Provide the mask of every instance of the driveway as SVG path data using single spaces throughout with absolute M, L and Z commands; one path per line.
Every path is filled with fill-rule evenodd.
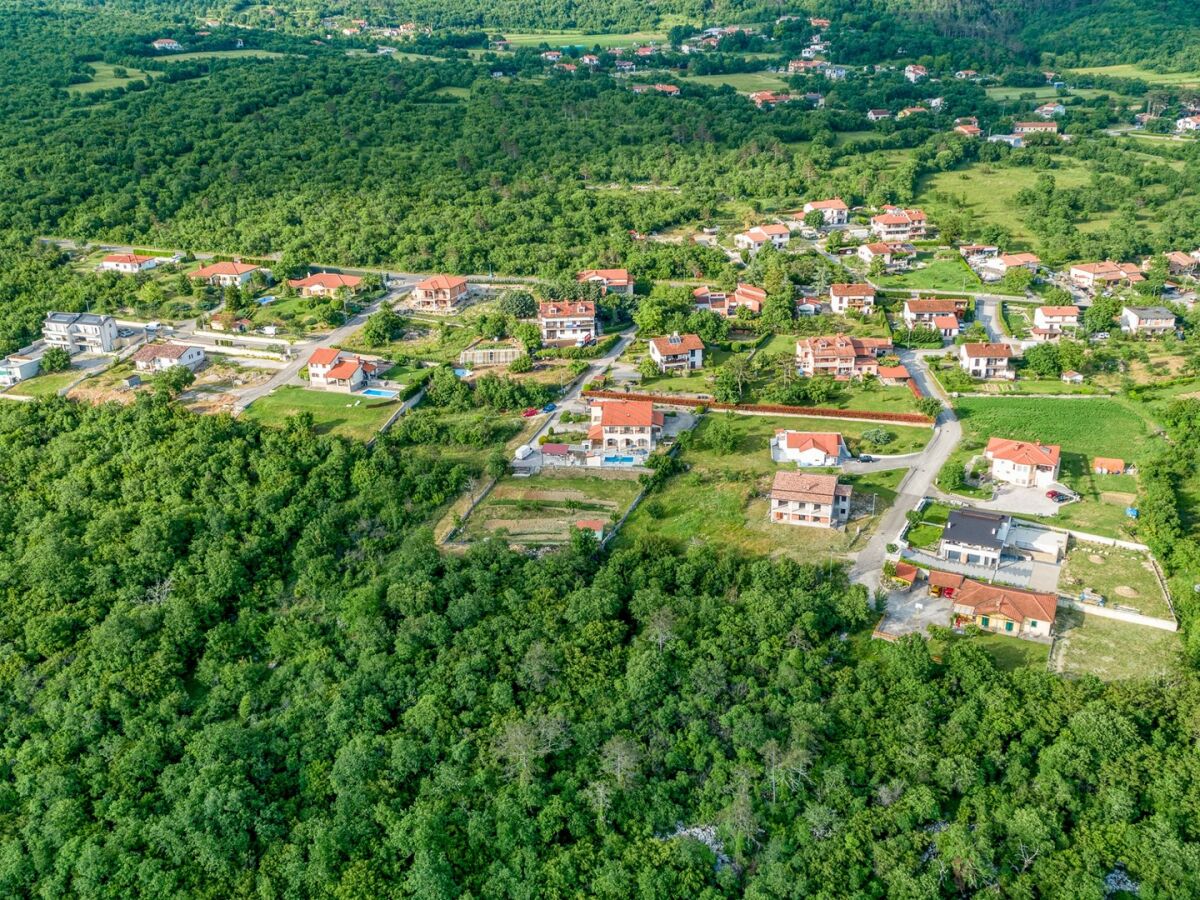
M 930 625 L 949 626 L 952 620 L 952 599 L 931 595 L 926 586 L 915 586 L 908 590 L 896 590 L 889 594 L 885 613 L 876 630 L 891 636 L 900 637 L 915 633 L 924 636 Z
M 1046 488 L 1029 488 L 1006 484 L 997 484 L 995 494 L 992 500 L 971 500 L 971 506 L 978 509 L 1021 515 L 1056 516 L 1062 505 L 1046 497 L 1046 492 L 1051 489 L 1073 494 L 1069 488 L 1058 483 Z

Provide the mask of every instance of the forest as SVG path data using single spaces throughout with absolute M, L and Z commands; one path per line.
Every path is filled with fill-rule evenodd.
M 1195 732 L 1200 696 L 1190 671 L 1153 684 L 1070 681 L 1028 669 L 1005 674 L 980 647 L 952 642 L 937 663 L 919 638 L 894 646 L 865 642 L 869 599 L 836 568 L 724 556 L 703 547 L 678 554 L 650 541 L 605 557 L 588 535 L 539 560 L 489 542 L 460 557 L 441 555 L 421 523 L 468 475 L 417 449 L 316 437 L 301 418 L 283 432 L 190 413 L 150 395 L 129 408 L 91 408 L 61 400 L 0 406 L 0 562 L 4 761 L 0 783 L 0 888 L 7 896 L 650 896 L 1006 896 L 1101 897 L 1134 884 L 1146 898 L 1200 893 Z

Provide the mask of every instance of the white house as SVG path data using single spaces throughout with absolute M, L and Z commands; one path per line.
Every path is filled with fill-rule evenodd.
M 992 256 L 985 260 L 981 268 L 980 275 L 986 281 L 994 281 L 1002 279 L 1011 268 L 1024 268 L 1032 273 L 1036 273 L 1041 259 L 1033 253 L 1022 252 L 1018 253 L 1003 254 Z
M 538 318 L 543 342 L 550 344 L 563 343 L 582 345 L 593 339 L 598 334 L 595 303 L 591 301 L 553 301 L 540 303 Z
M 106 255 L 97 268 L 101 271 L 114 271 L 123 274 L 135 274 L 153 269 L 159 262 L 159 258 L 129 253 L 121 253 Z
M 769 243 L 780 249 L 786 246 L 790 240 L 790 231 L 786 225 L 778 224 L 768 224 L 753 227 L 743 233 L 734 236 L 734 244 L 738 249 L 749 250 L 752 254 L 758 252 L 764 246 Z
M 599 284 L 604 294 L 612 293 L 626 295 L 632 295 L 634 291 L 634 282 L 627 269 L 588 269 L 577 274 L 577 283 L 592 283 Z
M 1200 131 L 1200 116 L 1187 116 L 1176 120 L 1175 129 L 1179 133 Z
M 113 316 L 81 313 L 48 312 L 43 324 L 43 338 L 47 345 L 64 349 L 72 355 L 79 352 L 104 353 L 114 351 L 118 338 L 118 330 Z
M 40 358 L 24 355 L 14 354 L 0 360 L 0 387 L 9 387 L 37 375 L 40 369 Z
M 926 236 L 927 230 L 927 216 L 922 210 L 887 206 L 882 213 L 871 219 L 871 232 L 884 241 L 909 241 Z
M 703 341 L 695 334 L 680 335 L 676 332 L 667 337 L 654 338 L 649 341 L 649 354 L 657 365 L 660 372 L 699 370 L 703 365 L 703 354 L 705 347 Z
M 843 314 L 851 310 L 864 314 L 869 314 L 874 310 L 875 294 L 874 288 L 868 284 L 853 284 L 839 283 L 830 285 L 830 303 L 832 310 L 836 313 Z
M 1074 331 L 1079 326 L 1080 307 L 1072 306 L 1043 306 L 1036 308 L 1034 315 L 1034 323 L 1031 334 L 1035 340 L 1050 341 L 1058 340 L 1064 333 Z
M 164 343 L 150 343 L 139 348 L 132 358 L 138 372 L 162 372 L 177 366 L 183 366 L 194 372 L 205 360 L 205 351 L 199 347 L 170 342 Z
M 825 226 L 847 225 L 849 218 L 849 208 L 841 198 L 833 198 L 825 200 L 810 201 L 804 204 L 803 211 L 806 215 L 814 211 L 821 211 Z
M 844 524 L 849 517 L 852 488 L 847 484 L 840 484 L 836 475 L 819 475 L 800 472 L 781 471 L 776 473 L 770 495 L 769 522 L 798 526 L 832 528 Z
M 665 419 L 664 414 L 653 409 L 653 403 L 648 401 L 620 400 L 604 400 L 593 403 L 588 438 L 589 449 L 594 452 L 617 452 L 643 457 L 649 454 L 657 444 Z
M 1023 487 L 1048 487 L 1057 481 L 1060 467 L 1060 446 L 992 437 L 986 446 L 984 456 L 990 463 L 991 476 L 995 480 Z
M 249 283 L 254 273 L 261 270 L 261 267 L 236 261 L 217 262 L 197 269 L 190 274 L 190 279 L 203 281 L 210 285 L 220 286 L 224 288 L 234 286 L 241 287 Z
M 173 39 L 169 39 L 161 38 L 152 42 L 153 49 L 160 52 L 164 51 L 173 52 L 181 51 L 183 48 L 179 42 Z
M 309 359 L 307 364 L 310 387 L 348 393 L 363 387 L 376 375 L 378 365 L 349 354 L 344 354 L 331 346 L 315 349 Z
M 928 72 L 926 67 L 921 65 L 913 64 L 905 67 L 904 73 L 906 80 L 912 83 L 916 83 L 928 77 Z
M 1121 330 L 1130 334 L 1156 337 L 1175 332 L 1176 327 L 1176 317 L 1170 310 L 1160 306 L 1150 307 L 1140 307 L 1128 306 L 1123 309 L 1120 318 Z
M 1066 108 L 1062 103 L 1056 102 L 1049 102 L 1038 107 L 1035 111 L 1036 114 L 1044 119 L 1051 119 L 1065 114 Z
M 824 467 L 837 466 L 851 457 L 841 433 L 804 432 L 780 429 L 776 432 L 771 443 L 772 458 L 777 462 L 792 462 L 801 467 Z
M 1009 367 L 1012 356 L 1012 350 L 1007 344 L 985 343 L 965 343 L 959 347 L 959 359 L 961 368 L 970 376 L 981 379 L 1015 379 L 1015 372 Z

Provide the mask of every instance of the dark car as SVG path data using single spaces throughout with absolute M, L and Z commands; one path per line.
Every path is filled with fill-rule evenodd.
M 875 458 L 872 456 L 864 454 L 859 454 L 858 461 L 862 463 L 870 463 L 875 461 Z
M 1053 500 L 1057 502 L 1060 496 L 1062 496 L 1058 491 L 1054 490 L 1048 490 L 1045 496 L 1049 499 Z

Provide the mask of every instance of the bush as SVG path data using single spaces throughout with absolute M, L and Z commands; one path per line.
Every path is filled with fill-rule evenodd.
M 527 353 L 516 358 L 509 366 L 509 372 L 515 374 L 521 374 L 530 372 L 533 368 L 533 360 Z
M 70 355 L 65 349 L 58 347 L 52 347 L 46 350 L 41 360 L 40 367 L 42 372 L 47 374 L 66 370 L 70 365 Z

